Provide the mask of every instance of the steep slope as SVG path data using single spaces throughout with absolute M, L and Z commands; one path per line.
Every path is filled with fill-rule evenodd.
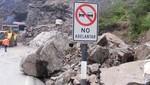
M 28 24 L 36 26 L 35 25 L 53 24 L 54 24 L 56 19 L 59 18 L 60 18 L 64 21 L 69 20 L 71 20 L 73 15 L 72 14 L 73 9 L 72 5 L 73 7 L 73 2 L 79 1 L 90 2 L 98 2 L 100 5 L 105 4 L 107 5 L 112 3 L 112 1 L 110 0 L 60 0 L 62 1 L 58 0 L 37 0 L 39 1 L 35 0 L 33 0 L 29 3 L 28 8 L 28 13 L 29 11 L 28 18 Z
M 27 8 L 29 1 L 30 0 L 1 0 L 0 5 L 0 30 L 3 22 L 6 18 L 8 16 L 12 15 L 12 14 L 14 11 L 18 13 L 17 14 L 16 20 L 19 21 L 24 21 L 25 20 L 27 16 L 26 17 L 27 13 Z
M 14 11 L 23 12 L 27 12 L 27 7 L 29 0 L 1 0 L 0 5 L 0 18 L 7 17 L 5 16 L 9 15 Z

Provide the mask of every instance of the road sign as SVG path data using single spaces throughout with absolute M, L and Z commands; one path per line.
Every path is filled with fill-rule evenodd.
M 76 41 L 81 41 L 86 42 L 97 41 L 98 37 L 98 4 L 96 3 L 87 3 L 79 2 L 75 2 L 74 5 L 73 16 L 74 14 L 73 19 L 73 40 Z

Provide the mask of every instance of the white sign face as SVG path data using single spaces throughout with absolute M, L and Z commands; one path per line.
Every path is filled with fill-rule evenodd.
M 97 12 L 98 10 L 98 4 L 96 3 L 89 3 L 75 2 L 74 5 L 74 12 L 73 16 L 74 14 L 73 23 L 73 40 L 76 41 L 81 41 L 86 42 L 97 41 L 98 37 L 98 16 L 97 18 L 98 14 Z

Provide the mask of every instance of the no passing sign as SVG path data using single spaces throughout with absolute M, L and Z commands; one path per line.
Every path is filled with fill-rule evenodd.
M 74 16 L 73 21 L 73 40 L 76 41 L 97 41 L 97 39 L 98 35 L 97 37 L 98 31 L 97 32 L 98 28 L 98 12 L 97 14 L 98 8 L 98 4 L 96 3 L 89 3 L 75 2 L 74 5 L 73 16 L 74 14 L 73 18 Z

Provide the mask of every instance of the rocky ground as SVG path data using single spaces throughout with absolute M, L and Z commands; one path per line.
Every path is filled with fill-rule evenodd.
M 149 46 L 150 46 L 148 42 L 140 46 L 135 49 L 131 46 L 124 43 L 121 39 L 114 35 L 110 33 L 104 33 L 103 35 L 99 36 L 99 38 L 98 42 L 94 43 L 89 43 L 88 46 L 89 47 L 88 52 L 88 62 L 87 79 L 87 83 L 91 85 L 99 85 L 103 84 L 108 85 L 126 85 L 134 82 L 139 83 L 144 83 L 143 71 L 143 67 L 144 61 L 135 61 L 138 60 L 144 60 L 148 57 L 149 51 Z M 80 84 L 80 80 L 81 58 L 81 50 L 82 48 L 80 47 L 81 43 L 73 43 L 73 47 L 69 47 L 69 44 L 72 42 L 68 36 L 68 34 L 62 33 L 58 31 L 51 31 L 49 32 L 43 32 L 40 34 L 30 42 L 29 46 L 35 49 L 38 49 L 33 52 L 32 52 L 26 57 L 22 63 L 23 72 L 24 72 L 28 75 L 44 78 L 46 85 L 76 85 Z

